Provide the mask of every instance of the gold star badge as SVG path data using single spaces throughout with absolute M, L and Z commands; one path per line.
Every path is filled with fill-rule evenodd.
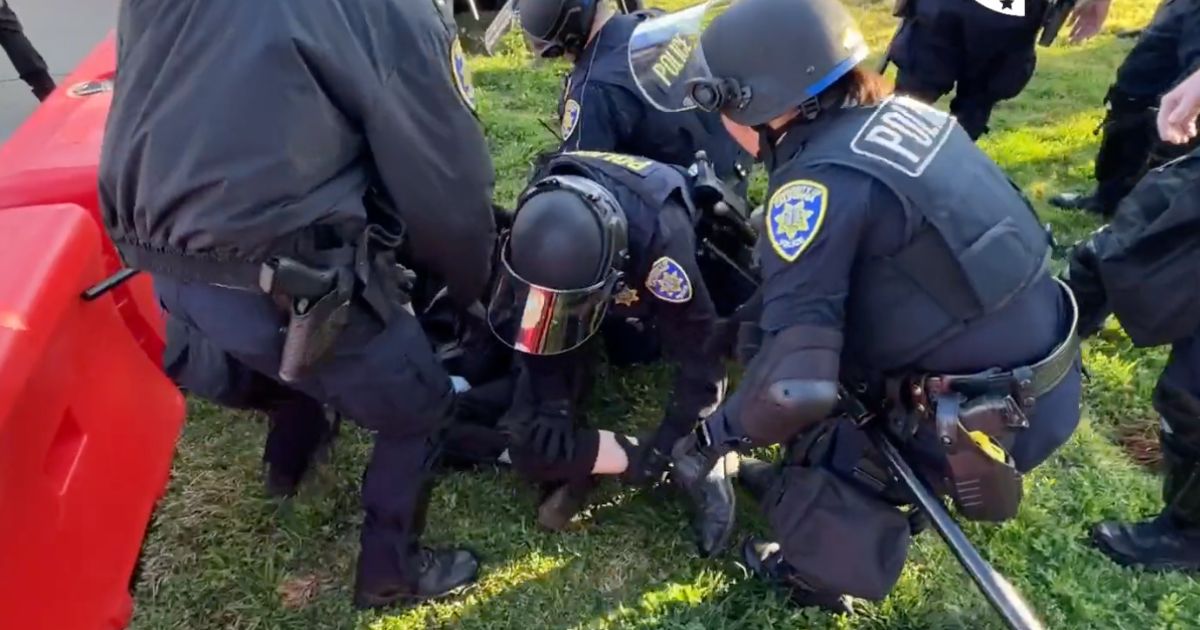
M 636 291 L 631 288 L 626 287 L 615 295 L 614 298 L 615 303 L 622 306 L 630 306 L 639 301 L 639 298 Z

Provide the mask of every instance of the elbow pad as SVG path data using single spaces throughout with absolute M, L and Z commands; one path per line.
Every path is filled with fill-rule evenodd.
M 746 389 L 738 420 L 747 437 L 755 444 L 772 444 L 785 442 L 807 427 L 828 417 L 838 401 L 837 379 L 842 339 L 841 333 L 833 329 L 804 326 L 795 326 L 780 333 L 769 341 L 763 353 L 756 361 L 743 385 Z

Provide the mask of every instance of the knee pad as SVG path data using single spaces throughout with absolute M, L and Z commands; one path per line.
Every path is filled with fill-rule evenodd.
M 756 358 L 743 383 L 737 413 L 737 420 L 746 436 L 758 444 L 772 444 L 787 441 L 805 427 L 823 419 L 831 412 L 837 401 L 837 370 L 842 339 L 840 332 L 831 329 L 805 326 L 795 326 L 784 330 L 768 341 L 765 350 Z

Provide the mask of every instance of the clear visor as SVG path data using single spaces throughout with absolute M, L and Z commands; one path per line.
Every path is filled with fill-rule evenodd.
M 488 307 L 487 320 L 494 335 L 504 344 L 523 353 L 539 355 L 559 354 L 579 347 L 598 331 L 606 314 L 616 279 L 615 273 L 589 288 L 565 291 L 550 289 L 527 282 L 512 270 L 506 255 L 501 257 L 503 268 Z
M 640 22 L 631 35 L 629 47 L 629 64 L 636 83 L 645 98 L 658 109 L 667 112 L 679 112 L 694 109 L 697 105 L 690 96 L 691 84 L 697 80 L 711 79 L 712 75 L 700 46 L 700 35 L 712 20 L 729 8 L 735 0 L 710 0 L 702 4 L 678 12 L 667 14 Z

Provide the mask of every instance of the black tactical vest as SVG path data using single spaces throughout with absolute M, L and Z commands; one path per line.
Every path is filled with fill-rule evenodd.
M 659 162 L 690 168 L 697 151 L 705 150 L 720 179 L 730 182 L 744 180 L 752 164 L 750 158 L 727 133 L 718 114 L 695 110 L 671 113 L 661 111 L 645 100 L 633 77 L 629 62 L 628 40 L 640 22 L 654 16 L 654 12 L 643 11 L 634 14 L 614 16 L 595 39 L 595 50 L 586 50 L 569 76 L 559 104 L 560 120 L 568 99 L 580 100 L 583 86 L 589 82 L 608 84 L 625 90 L 643 101 L 643 116 L 632 137 L 620 137 L 612 148 L 615 152 L 648 157 Z
M 978 148 L 950 116 L 911 99 L 896 96 L 877 107 L 858 108 L 843 112 L 812 137 L 792 161 L 801 165 L 834 164 L 858 170 L 887 185 L 901 201 L 913 225 L 920 225 L 911 241 L 895 255 L 859 260 L 847 306 L 846 338 L 850 350 L 865 367 L 883 371 L 919 366 L 920 358 L 942 342 L 963 331 L 971 322 L 999 310 L 1046 272 L 1050 237 L 1015 184 Z

